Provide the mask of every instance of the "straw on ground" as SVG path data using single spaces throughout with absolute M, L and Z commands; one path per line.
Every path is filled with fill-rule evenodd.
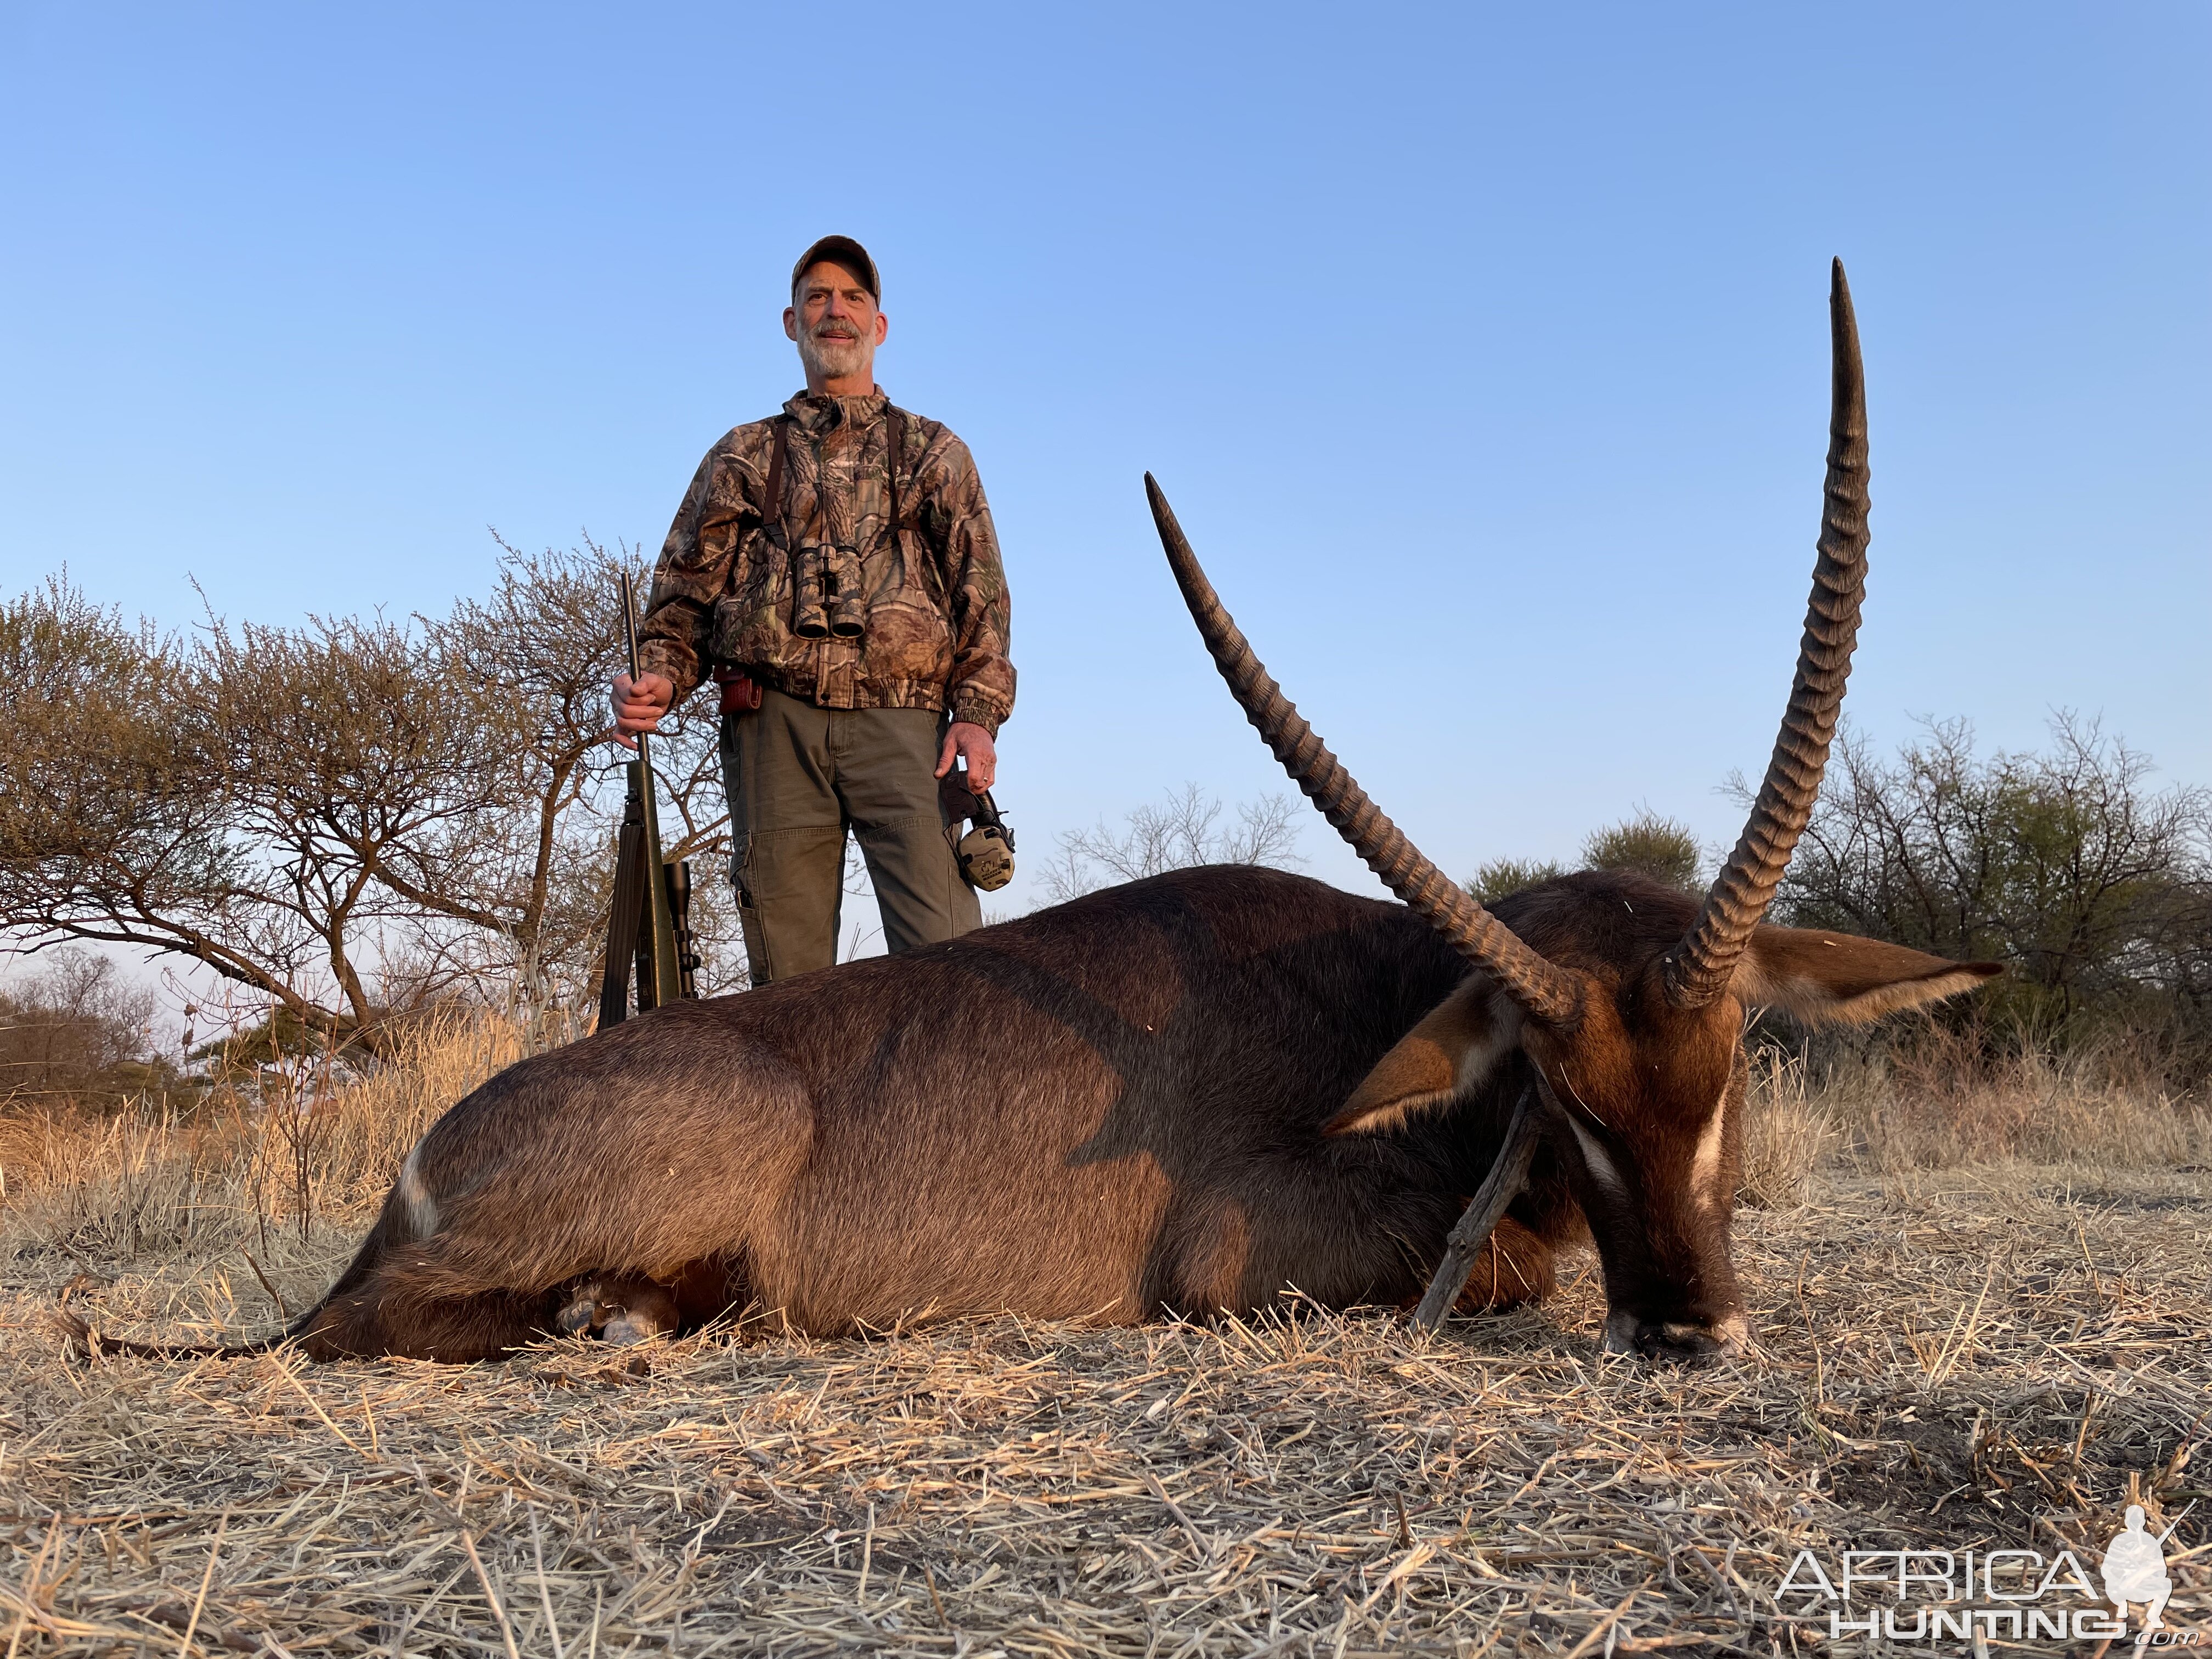
M 11 1177 L 0 1376 L 0 1620 L 13 1654 L 186 1653 L 534 1655 L 894 1652 L 929 1655 L 1802 1652 L 1827 1647 L 1825 1609 L 1773 1592 L 1798 1548 L 2080 1548 L 2091 1565 L 2132 1494 L 2175 1533 L 2169 1622 L 2187 1628 L 2212 1613 L 2200 1443 L 2212 1397 L 2212 1185 L 2201 1167 L 2063 1169 L 2008 1161 L 1929 1170 L 1871 1157 L 1847 1103 L 1826 1099 L 1826 1164 L 1791 1178 L 1781 1152 L 1762 1206 L 1739 1212 L 1739 1257 L 1763 1352 L 1757 1361 L 1693 1371 L 1599 1357 L 1602 1292 L 1590 1270 L 1548 1305 L 1417 1336 L 1395 1310 L 1328 1315 L 1291 1299 L 1267 1320 L 1100 1330 L 999 1319 L 833 1343 L 751 1328 L 622 1352 L 558 1342 L 498 1366 L 304 1365 L 283 1352 L 234 1362 L 62 1364 L 48 1310 L 65 1284 L 111 1328 L 192 1333 L 273 1322 L 270 1293 L 234 1269 L 258 1224 L 211 1130 L 140 1149 L 134 1176 L 79 1166 L 76 1194 Z M 307 1243 L 270 1231 L 267 1274 L 295 1308 L 313 1297 L 367 1213 L 331 1198 Z M 127 1201 L 146 1242 L 131 1255 L 106 1244 Z

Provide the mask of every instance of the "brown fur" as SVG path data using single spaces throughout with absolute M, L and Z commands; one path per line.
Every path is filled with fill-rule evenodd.
M 511 1067 L 453 1107 L 421 1141 L 352 1265 L 293 1331 L 310 1354 L 484 1358 L 547 1335 L 586 1279 L 669 1285 L 687 1327 L 738 1304 L 816 1334 L 885 1328 L 917 1316 L 999 1313 L 1111 1321 L 1262 1309 L 1291 1289 L 1327 1305 L 1399 1302 L 1420 1291 L 1456 1216 L 1490 1168 L 1529 1060 L 1597 1115 L 1620 1191 L 1596 1177 L 1569 1123 L 1550 1123 L 1530 1180 L 1476 1271 L 1474 1304 L 1502 1306 L 1549 1292 L 1555 1251 L 1594 1237 L 1617 1315 L 1636 1329 L 1712 1328 L 1736 1308 L 1725 1211 L 1693 1201 L 1699 1132 L 1723 1088 L 1737 1096 L 1717 1177 L 1732 1192 L 1742 1073 L 1735 1005 L 1680 1017 L 1664 1006 L 1656 963 L 1686 924 L 1689 900 L 1630 876 L 1572 876 L 1504 901 L 1501 918 L 1593 987 L 1589 1017 L 1572 1045 L 1493 1024 L 1512 1015 L 1411 912 L 1280 872 L 1226 866 L 1182 872 L 1106 891 L 946 944 L 811 973 L 740 995 L 669 1007 Z M 1769 975 L 1817 985 L 1820 973 L 1778 948 Z M 1845 997 L 1869 994 L 1856 957 Z M 1338 1133 L 1355 1097 L 1368 1126 Z M 1921 957 L 1922 983 L 1950 981 Z
M 1516 1046 L 1552 1085 L 1546 1133 L 1558 1174 L 1598 1244 L 1609 1298 L 1608 1346 L 1691 1355 L 1742 1345 L 1747 1337 L 1729 1249 L 1729 1217 L 1739 1173 L 1747 1071 L 1740 1039 L 1749 1004 L 1776 1002 L 1808 1024 L 1856 1023 L 1956 994 L 2001 970 L 1994 964 L 1960 964 L 1865 939 L 1760 925 L 1730 992 L 1696 1009 L 1681 1009 L 1666 994 L 1662 964 L 1697 910 L 1692 897 L 1638 878 L 1585 872 L 1515 894 L 1496 908 L 1520 938 L 1584 981 L 1585 1018 L 1568 1033 L 1526 1023 L 1483 976 L 1471 976 L 1385 1056 L 1329 1126 L 1331 1133 L 1364 1132 L 1483 1085 Z

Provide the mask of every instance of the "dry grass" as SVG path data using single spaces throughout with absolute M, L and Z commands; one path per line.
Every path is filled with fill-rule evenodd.
M 102 1322 L 265 1325 L 275 1310 L 239 1256 L 262 1235 L 250 1204 L 252 1136 L 146 1126 L 10 1172 L 0 1419 L 0 1627 L 17 1653 L 612 1653 L 1218 1654 L 1788 1652 L 1827 1649 L 1826 1613 L 1771 1595 L 1798 1548 L 2086 1546 L 2089 1566 L 2133 1488 L 2175 1533 L 2175 1625 L 2212 1616 L 2197 1448 L 2212 1395 L 2212 1181 L 2127 1153 L 2067 1173 L 2026 1164 L 1884 1166 L 1856 1101 L 1808 1091 L 1784 1068 L 1760 1081 L 1767 1204 L 1739 1215 L 1738 1251 L 1763 1357 L 1695 1372 L 1597 1357 L 1601 1291 L 1588 1273 L 1547 1306 L 1414 1338 L 1395 1316 L 1285 1308 L 1264 1322 L 1097 1331 L 1000 1319 L 853 1343 L 710 1335 L 623 1353 L 555 1343 L 501 1366 L 306 1365 L 288 1353 L 229 1362 L 61 1364 L 46 1313 L 61 1285 L 89 1268 Z M 293 1302 L 320 1288 L 409 1130 L 362 1123 L 326 1143 L 351 1149 L 315 1200 L 330 1225 L 270 1228 L 269 1279 Z M 453 1031 L 422 1065 L 453 1085 L 498 1056 Z M 441 1099 L 395 1075 L 375 1113 L 419 1122 Z M 1828 1162 L 1812 1168 L 1797 1113 L 1832 1116 Z
M 2212 1163 L 2212 1118 L 2201 1095 L 2178 1085 L 2160 1068 L 2156 1056 L 2125 1042 L 2057 1054 L 2035 1051 L 1985 1056 L 1972 1038 L 1929 1026 L 1902 1042 L 1811 1058 L 1765 1048 L 1753 1056 L 1752 1109 L 1747 1126 L 1746 1194 L 1757 1202 L 1790 1201 L 1826 1152 L 1857 1171 L 1887 1173 L 2011 1163 L 2153 1170 Z
M 9 1203 L 0 1252 L 33 1243 L 76 1254 L 91 1266 L 154 1250 L 232 1248 L 248 1233 L 261 1256 L 277 1249 L 281 1234 L 310 1232 L 317 1217 L 365 1227 L 409 1147 L 446 1108 L 525 1053 L 524 1034 L 513 1022 L 448 1013 L 428 1018 L 398 1034 L 393 1062 L 337 1090 L 298 1091 L 308 1103 L 263 1109 L 233 1091 L 222 1091 L 189 1118 L 145 1113 L 0 1115 L 0 1190 Z
M 1804 1056 L 1771 1048 L 1759 1049 L 1753 1056 L 1751 1086 L 1744 1131 L 1743 1162 L 1738 1192 L 1741 1202 L 1759 1208 L 1788 1208 L 1805 1201 L 1816 1169 L 1838 1139 L 1837 1114 L 1813 1092 L 1810 1064 Z

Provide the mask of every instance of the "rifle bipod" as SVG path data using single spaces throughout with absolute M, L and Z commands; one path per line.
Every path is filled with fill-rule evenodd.
M 696 973 L 700 963 L 688 921 L 692 885 L 689 860 L 660 861 L 659 883 L 647 881 L 654 849 L 638 777 L 640 763 L 632 762 L 629 799 L 617 841 L 615 881 L 599 1006 L 599 1028 L 604 1029 L 625 1018 L 629 1012 L 634 975 L 635 1012 L 643 1013 L 672 1000 L 697 997 Z
M 662 861 L 648 735 L 641 732 L 635 740 L 637 757 L 627 765 L 628 789 L 623 819 L 617 836 L 615 880 L 598 1024 L 602 1030 L 623 1019 L 629 1012 L 630 981 L 635 969 L 636 1012 L 643 1013 L 677 1000 L 696 998 L 696 971 L 700 963 L 689 925 L 690 878 L 688 860 Z M 623 636 L 631 680 L 635 684 L 640 671 L 633 590 L 627 571 L 618 579 Z

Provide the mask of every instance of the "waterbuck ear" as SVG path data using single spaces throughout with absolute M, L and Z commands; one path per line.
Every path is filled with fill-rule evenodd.
M 1933 1003 L 1972 988 L 2005 970 L 2000 963 L 1961 963 L 1904 947 L 1846 934 L 1761 924 L 1737 971 L 1731 988 L 1745 1004 L 1776 1005 L 1810 1024 L 1862 1024 L 1891 1012 Z
M 1476 1085 L 1518 1041 L 1518 1016 L 1486 976 L 1468 978 L 1382 1058 L 1322 1130 L 1328 1135 L 1376 1131 L 1394 1126 L 1411 1113 L 1443 1103 Z

